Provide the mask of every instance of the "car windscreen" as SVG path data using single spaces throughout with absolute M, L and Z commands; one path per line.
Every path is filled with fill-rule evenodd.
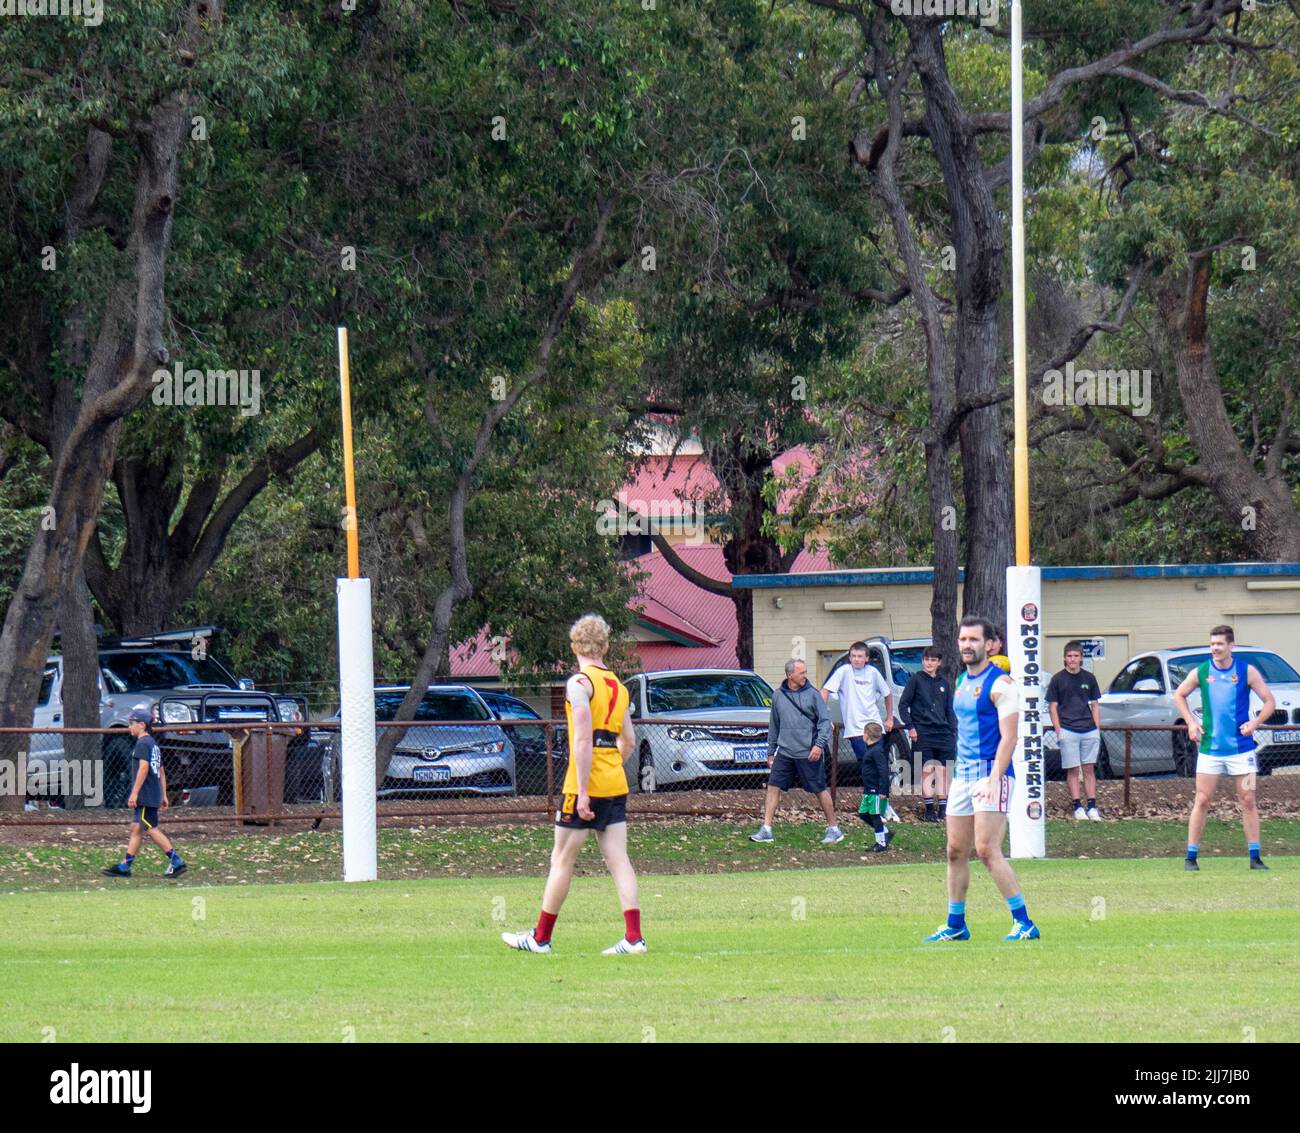
M 901 686 L 906 686 L 911 677 L 919 672 L 923 672 L 922 655 L 926 646 L 891 648 L 890 653 L 890 659 L 895 683 Z
M 221 665 L 210 658 L 194 659 L 189 653 L 148 651 L 139 653 L 100 653 L 100 661 L 110 692 L 123 693 L 203 684 L 234 688 L 237 682 Z
M 1240 658 L 1255 667 L 1269 684 L 1287 683 L 1300 683 L 1300 676 L 1292 666 L 1277 654 L 1269 652 L 1246 650 L 1233 650 L 1234 659 Z M 1168 665 L 1172 683 L 1176 688 L 1194 668 L 1211 659 L 1208 652 L 1169 659 Z
M 500 719 L 536 720 L 541 718 L 538 713 L 525 703 L 504 698 L 492 698 L 488 703 Z
M 695 674 L 648 680 L 648 711 L 652 714 L 662 714 L 695 709 L 738 708 L 771 708 L 772 689 L 761 677 L 725 674 Z
M 419 721 L 437 722 L 469 720 L 487 720 L 491 718 L 481 701 L 466 691 L 446 690 L 427 693 L 419 705 L 414 718 Z M 376 692 L 375 697 L 376 720 L 393 721 L 404 698 L 405 692 Z

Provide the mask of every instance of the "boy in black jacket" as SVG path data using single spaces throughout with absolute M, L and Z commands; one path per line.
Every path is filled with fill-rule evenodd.
M 899 701 L 899 716 L 907 730 L 914 751 L 914 767 L 923 767 L 921 782 L 925 809 L 924 822 L 944 822 L 947 797 L 947 764 L 955 759 L 957 723 L 953 707 L 953 682 L 939 674 L 943 655 L 936 646 L 927 646 L 922 655 L 923 672 L 915 673 L 910 679 Z

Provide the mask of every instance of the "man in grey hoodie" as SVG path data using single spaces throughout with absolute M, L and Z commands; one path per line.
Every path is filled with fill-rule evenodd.
M 785 665 L 786 678 L 774 694 L 769 721 L 768 750 L 769 781 L 766 793 L 763 825 L 749 838 L 752 842 L 773 843 L 772 824 L 781 793 L 798 783 L 808 793 L 816 795 L 826 817 L 827 830 L 820 844 L 832 846 L 845 838 L 836 820 L 830 793 L 826 786 L 825 759 L 831 745 L 831 721 L 822 697 L 808 680 L 806 664 L 801 660 L 790 660 Z

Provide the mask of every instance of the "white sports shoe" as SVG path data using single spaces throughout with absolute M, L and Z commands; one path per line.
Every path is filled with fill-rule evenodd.
M 1094 805 L 1087 810 L 1087 819 L 1094 821 L 1101 821 L 1102 817 L 1097 809 Z
M 632 943 L 623 937 L 613 946 L 602 951 L 602 955 L 638 955 L 647 953 L 647 947 L 644 938 Z
M 1075 808 L 1073 816 L 1075 820 L 1087 820 L 1088 815 L 1084 808 L 1080 805 Z
M 525 932 L 502 932 L 501 937 L 502 941 L 512 948 L 523 951 L 541 954 L 548 954 L 552 951 L 550 943 L 538 943 L 535 939 L 535 929 L 530 929 Z

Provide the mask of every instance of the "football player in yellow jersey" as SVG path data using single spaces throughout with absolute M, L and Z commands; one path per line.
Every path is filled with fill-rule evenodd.
M 595 829 L 599 848 L 616 885 L 625 920 L 625 935 L 603 955 L 643 954 L 647 947 L 641 933 L 637 878 L 627 854 L 626 800 L 629 786 L 622 766 L 635 749 L 628 691 L 604 664 L 611 629 L 601 616 L 590 614 L 579 619 L 570 629 L 570 642 L 580 667 L 565 686 L 570 751 L 561 807 L 557 813 L 551 863 L 537 926 L 525 932 L 502 932 L 502 940 L 511 947 L 532 953 L 549 953 L 552 930 L 568 892 L 576 858 L 590 831 Z

